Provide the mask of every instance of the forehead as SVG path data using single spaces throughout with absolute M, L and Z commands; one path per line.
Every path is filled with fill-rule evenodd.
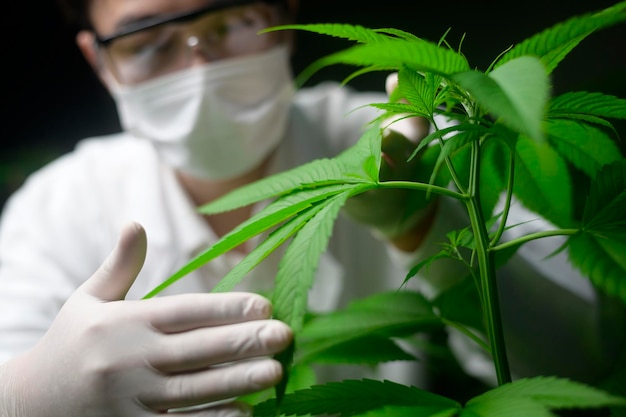
M 92 0 L 89 13 L 92 24 L 97 33 L 104 36 L 115 32 L 127 23 L 141 19 L 162 14 L 168 14 L 188 11 L 196 9 L 216 2 L 216 0 Z

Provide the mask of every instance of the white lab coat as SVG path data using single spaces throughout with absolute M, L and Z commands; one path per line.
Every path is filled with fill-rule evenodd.
M 148 141 L 121 134 L 83 140 L 75 150 L 39 170 L 7 201 L 0 226 L 0 362 L 34 345 L 47 329 L 64 302 L 77 287 L 95 271 L 114 246 L 122 225 L 129 221 L 137 221 L 145 227 L 148 239 L 147 260 L 127 298 L 138 299 L 217 239 L 215 235 L 176 181 L 173 171 L 162 163 Z M 522 372 L 567 372 L 581 359 L 569 357 L 587 351 L 589 341 L 596 336 L 594 297 L 590 287 L 560 256 L 545 263 L 539 261 L 556 246 L 554 242 L 525 245 L 510 267 L 503 271 L 503 311 L 511 342 L 512 360 L 518 361 Z M 394 252 L 368 230 L 343 217 L 337 222 L 328 251 L 323 255 L 309 302 L 314 310 L 327 310 L 380 290 L 398 288 L 404 279 L 406 263 L 428 251 L 439 251 L 434 244 L 463 217 L 450 215 L 455 206 L 444 202 L 422 253 L 409 255 Z M 356 141 L 376 113 L 371 107 L 348 113 L 361 105 L 387 100 L 383 94 L 354 93 L 333 83 L 298 91 L 288 132 L 273 165 L 275 171 L 283 170 L 317 158 L 332 156 Z M 215 260 L 166 289 L 162 294 L 209 291 L 241 257 L 230 253 Z M 474 355 L 467 340 L 457 334 L 452 337 L 452 343 L 470 373 L 489 379 L 492 371 L 482 355 Z M 276 270 L 279 251 L 253 271 L 237 289 L 257 291 L 270 287 Z M 456 266 L 436 263 L 429 271 L 435 289 L 443 282 L 436 276 L 465 274 Z M 419 384 L 419 376 L 404 363 L 390 370 L 398 381 Z M 561 305 L 553 312 L 555 296 L 562 299 L 567 309 L 565 330 L 553 321 L 563 309 Z M 514 224 L 534 215 L 516 206 L 512 214 Z M 536 356 L 539 351 L 544 353 L 538 370 L 524 355 Z M 574 370 L 575 375 L 588 373 L 590 369 Z M 554 342 L 555 327 L 563 333 Z M 538 223 L 530 223 L 528 228 L 539 227 Z

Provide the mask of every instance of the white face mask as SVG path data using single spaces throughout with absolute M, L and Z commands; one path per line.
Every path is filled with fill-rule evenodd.
M 195 67 L 132 86 L 115 86 L 112 91 L 123 127 L 138 138 L 150 139 L 163 159 L 177 169 L 200 178 L 211 179 L 226 179 L 245 173 L 258 165 L 273 151 L 284 135 L 294 88 L 287 47 L 280 46 L 263 53 L 211 63 L 199 67 Z

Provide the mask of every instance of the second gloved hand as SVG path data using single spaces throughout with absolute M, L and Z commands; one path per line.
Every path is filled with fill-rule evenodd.
M 401 250 L 408 251 L 415 250 L 428 230 L 429 219 L 433 217 L 435 206 L 435 197 L 424 192 L 395 188 L 375 190 L 353 197 L 346 202 L 345 212 L 356 221 L 372 228 L 376 234 L 389 241 Z M 399 117 L 398 121 L 389 121 L 384 131 L 381 146 L 382 157 L 379 175 L 380 181 L 401 181 L 428 182 L 436 160 L 434 149 L 425 148 L 409 160 L 419 143 L 429 132 L 429 124 L 426 119 L 419 117 L 403 118 Z M 386 89 L 389 95 L 397 87 L 397 74 L 388 75 Z

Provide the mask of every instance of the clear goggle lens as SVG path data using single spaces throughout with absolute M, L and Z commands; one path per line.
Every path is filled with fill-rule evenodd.
M 193 64 L 195 57 L 199 56 L 208 61 L 246 55 L 266 50 L 276 45 L 282 37 L 277 33 L 258 34 L 260 30 L 279 24 L 279 11 L 276 6 L 265 2 L 254 3 L 226 8 L 201 14 L 192 20 L 182 22 L 176 21 L 161 24 L 117 37 L 108 42 L 103 48 L 116 76 L 120 82 L 128 84 L 136 83 L 187 68 Z

